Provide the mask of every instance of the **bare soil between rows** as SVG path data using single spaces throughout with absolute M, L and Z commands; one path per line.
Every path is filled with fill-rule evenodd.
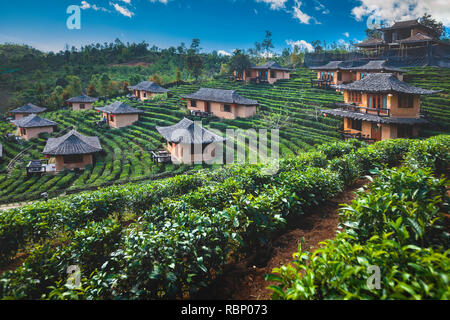
M 298 247 L 304 237 L 302 249 L 311 253 L 319 247 L 319 243 L 328 239 L 333 239 L 336 235 L 339 220 L 338 211 L 341 204 L 349 204 L 355 197 L 355 191 L 368 183 L 368 179 L 360 179 L 350 188 L 304 215 L 300 216 L 293 221 L 289 221 L 289 228 L 272 240 L 267 250 L 240 262 L 227 266 L 224 273 L 220 276 L 209 286 L 194 296 L 193 300 L 269 300 L 272 292 L 266 288 L 271 284 L 265 281 L 265 276 L 275 268 L 288 264 L 293 260 L 293 253 L 297 252 Z

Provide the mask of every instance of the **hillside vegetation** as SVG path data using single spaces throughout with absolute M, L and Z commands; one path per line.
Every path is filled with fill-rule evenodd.
M 59 123 L 59 131 L 51 136 L 60 136 L 73 127 L 85 135 L 98 136 L 105 152 L 96 157 L 95 166 L 89 166 L 85 172 L 62 172 L 55 176 L 49 175 L 27 177 L 25 167 L 29 160 L 44 158 L 41 153 L 49 135 L 43 134 L 41 138 L 19 144 L 14 140 L 8 140 L 3 137 L 8 132 L 14 132 L 14 126 L 4 123 L 0 124 L 4 154 L 0 161 L 0 170 L 5 170 L 8 163 L 22 150 L 28 148 L 12 171 L 0 173 L 0 203 L 13 202 L 39 198 L 42 192 L 48 192 L 52 197 L 67 191 L 71 192 L 118 183 L 149 180 L 164 174 L 185 172 L 190 167 L 175 165 L 155 166 L 151 160 L 149 151 L 162 148 L 164 141 L 156 131 L 155 126 L 165 126 L 175 124 L 187 115 L 185 104 L 180 98 L 181 94 L 194 92 L 201 86 L 229 89 L 237 89 L 239 93 L 248 98 L 257 99 L 260 104 L 260 113 L 265 114 L 281 113 L 291 118 L 280 131 L 280 152 L 283 157 L 295 155 L 303 151 L 312 149 L 314 145 L 340 139 L 337 130 L 340 125 L 340 120 L 322 117 L 316 110 L 322 105 L 326 105 L 342 99 L 341 95 L 335 92 L 309 88 L 309 80 L 313 73 L 306 69 L 301 69 L 293 73 L 293 79 L 281 81 L 274 86 L 266 85 L 248 85 L 233 82 L 226 78 L 204 81 L 197 84 L 187 84 L 172 87 L 172 98 L 159 98 L 153 101 L 136 102 L 123 98 L 117 98 L 145 111 L 139 122 L 132 126 L 120 129 L 101 128 L 95 124 L 101 117 L 96 111 L 81 111 L 61 110 L 44 113 L 43 116 Z M 223 120 L 214 117 L 203 121 L 206 127 L 219 130 L 224 134 L 226 128 L 256 129 L 271 126 L 261 116 L 251 119 Z
M 446 181 L 432 176 L 446 170 L 450 163 L 450 138 L 446 135 L 423 140 L 387 140 L 368 146 L 356 141 L 342 142 L 323 145 L 318 150 L 280 161 L 280 172 L 272 176 L 264 175 L 262 165 L 235 165 L 219 170 L 208 170 L 141 185 L 116 186 L 7 211 L 0 215 L 0 238 L 3 244 L 0 253 L 0 264 L 5 271 L 0 278 L 0 297 L 22 299 L 161 299 L 190 297 L 213 281 L 228 263 L 265 249 L 268 242 L 276 233 L 285 229 L 290 220 L 312 210 L 342 191 L 360 177 L 370 173 L 380 176 L 370 189 L 374 196 L 361 194 L 350 212 L 345 214 L 348 238 L 343 234 L 332 244 L 340 249 L 315 259 L 303 280 L 290 279 L 297 276 L 297 270 L 281 269 L 282 278 L 270 278 L 284 283 L 277 291 L 277 297 L 296 298 L 359 298 L 370 296 L 389 299 L 396 298 L 448 299 L 449 248 L 448 233 L 442 226 L 448 198 L 445 192 Z M 349 270 L 360 270 L 374 259 L 382 269 L 383 282 L 387 287 L 381 294 L 346 273 L 347 277 L 319 277 L 340 265 L 323 263 L 323 259 L 348 259 L 340 263 Z M 68 266 L 77 266 L 80 272 L 81 287 L 75 288 L 66 284 Z M 379 214 L 367 212 L 366 201 L 378 201 L 380 210 L 387 206 L 385 214 L 390 223 L 383 223 Z M 335 286 L 341 293 L 329 291 L 316 292 L 325 281 L 338 281 L 344 286 Z M 399 273 L 390 265 L 396 260 L 408 262 L 400 268 L 412 268 L 406 273 Z M 9 264 L 19 250 L 24 261 L 17 269 Z M 403 165 L 408 169 L 378 172 L 372 170 Z M 396 280 L 404 276 L 408 279 L 398 285 Z M 380 244 L 389 249 L 376 253 Z M 356 256 L 347 252 L 352 245 Z M 290 284 L 296 284 L 291 290 L 284 291 Z M 309 291 L 303 292 L 300 286 L 307 286 Z M 397 200 L 398 206 L 388 206 Z

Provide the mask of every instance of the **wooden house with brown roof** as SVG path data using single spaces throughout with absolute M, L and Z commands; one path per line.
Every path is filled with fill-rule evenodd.
M 98 102 L 98 98 L 89 97 L 89 96 L 82 94 L 83 95 L 77 97 L 73 97 L 65 101 L 72 107 L 73 111 L 88 110 L 89 110 L 93 109 L 93 105 L 97 100 Z
M 355 44 L 355 46 L 363 50 L 378 51 L 385 49 L 391 49 L 391 48 L 403 50 L 413 47 L 422 47 L 430 44 L 439 43 L 439 36 L 435 34 L 434 30 L 420 23 L 418 19 L 395 22 L 391 27 L 377 29 L 382 32 L 382 38 L 376 38 L 368 39 L 359 43 Z
M 317 78 L 311 81 L 311 86 L 315 85 L 319 87 L 329 87 L 332 85 L 336 85 L 348 82 L 356 81 L 356 74 L 346 68 L 351 65 L 351 62 L 337 61 L 331 61 L 326 64 L 321 66 L 310 67 L 310 69 L 317 72 Z
M 21 107 L 9 111 L 10 114 L 14 115 L 15 120 L 17 120 L 33 114 L 39 115 L 47 110 L 46 108 L 40 107 L 30 103 L 27 104 Z
M 259 66 L 252 65 L 252 67 L 240 73 L 234 71 L 235 80 L 239 80 L 248 82 L 253 81 L 257 83 L 268 83 L 272 84 L 279 80 L 286 79 L 290 79 L 290 73 L 292 69 L 280 66 L 277 62 L 271 61 Z
M 344 103 L 340 103 L 334 104 L 335 109 L 326 110 L 322 110 L 325 116 L 330 115 L 336 116 L 344 118 L 344 127 L 343 136 L 350 138 L 356 138 L 375 141 L 397 138 L 404 138 L 417 136 L 419 132 L 419 127 L 427 121 L 420 116 L 420 96 L 433 94 L 437 91 L 428 90 L 412 86 L 398 79 L 393 74 L 387 73 L 375 73 L 368 75 L 361 80 L 345 85 L 339 85 L 338 89 L 344 92 Z
M 82 135 L 75 130 L 73 130 L 58 138 L 49 138 L 44 148 L 43 153 L 49 157 L 53 157 L 56 164 L 56 171 L 61 171 L 65 169 L 85 169 L 86 166 L 94 163 L 94 154 L 103 151 L 98 138 L 99 137 L 91 137 Z
M 222 154 L 217 148 L 222 148 L 222 144 L 225 140 L 224 138 L 209 131 L 186 118 L 185 118 L 175 125 L 164 127 L 156 127 L 157 130 L 167 142 L 167 150 L 171 155 L 172 161 L 175 163 L 184 163 L 189 164 L 196 163 L 211 162 Z
M 187 100 L 187 108 L 194 113 L 198 112 L 212 115 L 226 119 L 247 118 L 254 116 L 257 111 L 258 101 L 246 98 L 241 96 L 234 90 L 227 90 L 208 88 L 200 88 L 197 92 L 182 96 L 182 100 Z
M 103 120 L 112 128 L 118 128 L 125 127 L 131 125 L 139 120 L 139 115 L 143 113 L 141 109 L 134 108 L 120 101 L 117 101 L 113 103 L 104 107 L 100 107 L 96 108 L 97 111 L 102 113 Z
M 345 62 L 341 61 L 332 61 L 322 66 L 312 67 L 309 68 L 317 72 L 317 79 L 311 81 L 311 86 L 328 87 L 349 83 L 360 80 L 369 74 L 374 73 L 385 73 L 385 72 L 394 74 L 399 80 L 403 80 L 403 73 L 407 71 L 401 69 L 389 66 L 386 60 L 372 60 L 367 62 L 359 63 L 359 65 L 354 65 L 354 62 L 350 61 Z
M 18 128 L 18 135 L 24 139 L 28 140 L 32 138 L 37 138 L 40 133 L 51 133 L 55 130 L 53 129 L 59 124 L 55 122 L 44 118 L 42 118 L 35 114 L 32 114 L 28 116 L 14 121 L 13 122 Z
M 129 90 L 133 93 L 135 97 L 142 101 L 144 101 L 152 98 L 157 95 L 169 92 L 170 90 L 164 88 L 160 86 L 153 82 L 148 81 L 144 81 L 134 86 L 128 86 Z

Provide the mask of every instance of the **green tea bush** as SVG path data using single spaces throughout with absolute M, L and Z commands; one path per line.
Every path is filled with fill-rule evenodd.
M 406 155 L 406 164 L 413 169 L 416 169 L 422 167 L 428 167 L 439 173 L 447 172 L 450 164 L 450 135 L 442 135 L 423 140 L 415 141 Z
M 273 299 L 446 299 L 450 297 L 448 274 L 450 270 L 449 244 L 450 237 L 444 226 L 444 218 L 441 212 L 448 212 L 448 199 L 445 180 L 435 178 L 429 169 L 423 169 L 413 172 L 407 167 L 399 169 L 383 170 L 369 187 L 367 192 L 360 192 L 351 205 L 342 209 L 341 217 L 345 231 L 332 240 L 322 243 L 322 247 L 313 253 L 299 251 L 294 254 L 294 260 L 291 264 L 274 269 L 272 274 L 265 279 L 275 283 L 269 287 L 273 292 Z M 379 289 L 369 285 L 372 265 L 380 268 L 381 283 Z
M 294 259 L 291 264 L 274 269 L 272 274 L 267 276 L 266 280 L 277 283 L 269 287 L 273 292 L 272 299 L 295 300 L 365 299 L 373 300 L 390 299 L 435 299 L 448 300 L 450 296 L 448 275 L 450 271 L 450 250 L 444 251 L 437 251 L 431 248 L 423 248 L 412 245 L 401 246 L 387 234 L 373 236 L 368 241 L 363 243 L 355 242 L 355 238 L 345 233 L 341 233 L 333 240 L 329 240 L 323 243 L 323 247 L 311 254 L 300 250 L 294 254 Z M 373 273 L 369 267 L 379 265 L 381 278 L 379 289 L 373 286 L 369 278 Z

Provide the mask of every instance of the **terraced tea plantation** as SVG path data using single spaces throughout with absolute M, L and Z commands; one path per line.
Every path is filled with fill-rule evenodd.
M 164 141 L 156 131 L 155 126 L 165 126 L 174 124 L 187 115 L 185 103 L 181 100 L 180 95 L 194 92 L 201 87 L 209 87 L 225 89 L 236 89 L 243 97 L 259 100 L 260 106 L 257 117 L 250 119 L 225 120 L 216 118 L 203 119 L 203 125 L 210 129 L 217 129 L 224 133 L 227 128 L 239 129 L 262 128 L 270 129 L 265 115 L 279 112 L 290 119 L 280 131 L 280 153 L 284 158 L 312 149 L 315 144 L 339 140 L 338 130 L 342 124 L 341 120 L 321 116 L 317 109 L 343 100 L 342 95 L 331 90 L 327 91 L 310 87 L 310 80 L 316 75 L 308 69 L 300 69 L 291 74 L 291 80 L 282 80 L 273 85 L 236 83 L 226 78 L 220 78 L 195 84 L 188 84 L 172 87 L 171 97 L 143 103 L 131 101 L 125 98 L 119 99 L 146 112 L 135 125 L 120 129 L 110 129 L 97 126 L 96 122 L 100 120 L 100 115 L 94 111 L 78 111 L 62 110 L 42 115 L 59 123 L 58 132 L 53 137 L 62 135 L 74 126 L 82 134 L 99 137 L 104 152 L 96 157 L 96 163 L 81 172 L 64 171 L 56 175 L 48 175 L 27 177 L 25 167 L 30 159 L 43 159 L 42 151 L 49 136 L 45 134 L 29 142 L 10 140 L 4 137 L 5 132 L 14 132 L 15 127 L 6 123 L 0 124 L 1 140 L 3 147 L 3 156 L 0 160 L 0 203 L 10 203 L 40 198 L 41 192 L 49 192 L 50 198 L 67 192 L 72 193 L 114 184 L 145 181 L 200 168 L 202 166 L 155 165 L 151 160 L 149 151 L 163 148 Z M 448 70 L 424 68 L 411 70 L 412 74 L 420 75 L 415 84 L 428 88 L 447 90 L 438 97 L 429 97 L 423 104 L 425 110 L 447 130 L 450 117 L 446 116 L 450 112 L 447 93 L 449 86 L 442 75 L 439 81 L 434 80 L 437 72 L 449 76 Z M 16 157 L 18 161 L 10 161 Z M 438 110 L 442 112 L 438 117 Z
M 435 131 L 444 132 L 450 132 L 450 99 L 449 95 L 450 89 L 450 69 L 446 68 L 424 67 L 426 68 L 408 68 L 408 72 L 404 77 L 405 81 L 413 85 L 427 89 L 438 90 L 443 90 L 442 92 L 436 95 L 428 96 L 423 96 L 421 100 L 421 113 L 425 115 L 428 119 L 432 121 L 433 125 L 431 126 L 432 130 L 428 129 L 423 131 L 424 134 L 437 134 Z

